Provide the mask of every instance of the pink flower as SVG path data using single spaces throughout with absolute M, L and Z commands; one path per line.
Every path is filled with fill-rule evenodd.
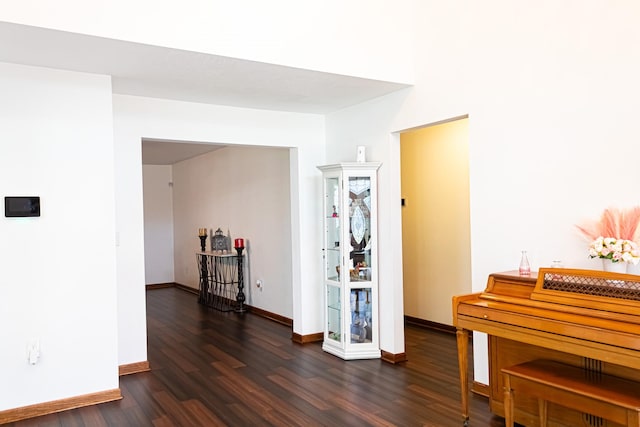
M 613 262 L 626 262 L 636 264 L 640 261 L 640 250 L 637 243 L 633 241 L 625 239 L 619 239 L 611 237 L 606 237 L 599 236 L 589 245 L 589 256 L 592 258 L 598 258 L 609 259 Z

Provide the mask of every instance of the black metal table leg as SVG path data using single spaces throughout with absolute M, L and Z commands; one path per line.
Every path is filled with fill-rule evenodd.
M 238 282 L 238 292 L 236 298 L 236 306 L 235 311 L 239 313 L 243 313 L 246 311 L 246 307 L 244 305 L 246 298 L 244 291 L 243 266 L 243 258 L 242 254 L 244 247 L 235 247 L 238 254 L 236 258 L 237 258 L 238 271 L 237 270 Z

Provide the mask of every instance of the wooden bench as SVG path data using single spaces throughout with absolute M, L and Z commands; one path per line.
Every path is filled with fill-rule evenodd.
M 585 413 L 600 417 L 628 427 L 640 427 L 640 383 L 601 373 L 589 373 L 584 369 L 549 360 L 535 360 L 502 369 L 505 385 L 504 405 L 506 427 L 514 426 L 514 401 L 517 396 L 529 396 L 538 400 L 538 414 L 541 427 L 547 427 L 547 403 L 550 402 Z

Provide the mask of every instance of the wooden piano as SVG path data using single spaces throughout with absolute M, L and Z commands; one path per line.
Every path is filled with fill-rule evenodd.
M 464 425 L 468 425 L 468 359 L 469 331 L 478 331 L 488 334 L 489 356 L 489 400 L 491 412 L 504 417 L 504 398 L 502 368 L 537 359 L 553 360 L 579 367 L 588 375 L 608 374 L 640 382 L 640 276 L 588 270 L 547 268 L 526 277 L 519 276 L 517 271 L 491 274 L 484 292 L 453 297 L 453 320 L 456 328 L 462 399 L 462 414 Z M 610 427 L 618 425 L 594 416 L 551 404 L 548 412 L 549 426 L 567 426 Z M 538 426 L 538 402 L 525 397 L 516 399 L 515 421 L 526 426 Z

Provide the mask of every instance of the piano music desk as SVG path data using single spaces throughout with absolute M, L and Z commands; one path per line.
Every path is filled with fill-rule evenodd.
M 547 406 L 550 402 L 609 420 L 628 427 L 640 427 L 640 383 L 605 374 L 585 375 L 584 369 L 548 360 L 535 360 L 502 369 L 505 384 L 504 397 L 506 427 L 514 426 L 514 401 L 519 396 L 529 396 L 537 399 L 539 404 L 539 421 L 541 427 L 547 427 Z

